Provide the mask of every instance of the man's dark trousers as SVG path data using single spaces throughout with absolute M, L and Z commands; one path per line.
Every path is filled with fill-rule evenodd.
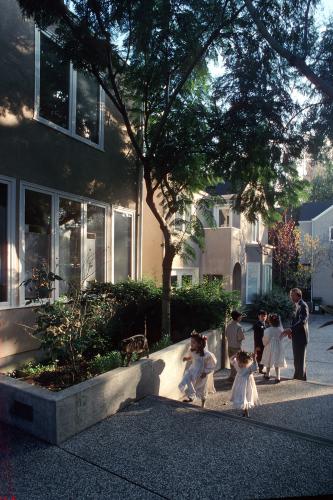
M 307 344 L 306 339 L 301 339 L 303 338 L 298 339 L 293 336 L 292 339 L 292 345 L 295 371 L 294 376 L 295 379 L 306 380 L 306 365 L 305 361 L 306 355 L 306 350 Z
M 307 305 L 301 298 L 297 304 L 295 314 L 293 319 L 291 328 L 292 332 L 292 344 L 294 359 L 294 365 L 295 369 L 294 378 L 301 380 L 306 380 L 306 370 L 305 363 L 306 351 L 306 347 L 308 342 L 309 334 L 308 322 L 309 316 L 309 311 Z

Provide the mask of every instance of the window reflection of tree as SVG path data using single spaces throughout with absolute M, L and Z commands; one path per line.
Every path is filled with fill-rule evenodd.
M 99 129 L 99 87 L 96 81 L 91 77 L 78 71 L 77 76 L 77 88 L 76 111 L 76 133 L 82 137 L 89 139 L 93 142 L 98 143 L 99 139 L 98 135 Z
M 69 61 L 64 58 L 64 51 L 53 42 L 48 37 L 41 33 L 40 56 L 40 104 L 39 115 L 64 128 L 69 128 L 69 78 L 70 66 Z

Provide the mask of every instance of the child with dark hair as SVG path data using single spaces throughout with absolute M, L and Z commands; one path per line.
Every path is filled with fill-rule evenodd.
M 263 364 L 261 364 L 262 355 L 264 350 L 263 340 L 264 332 L 266 327 L 267 313 L 265 310 L 259 310 L 258 315 L 258 319 L 253 327 L 254 335 L 254 351 L 256 354 L 256 358 L 258 363 L 259 369 L 259 373 L 263 373 Z
M 232 357 L 232 362 L 236 371 L 236 376 L 232 388 L 231 401 L 235 408 L 243 409 L 243 416 L 249 417 L 249 409 L 259 404 L 258 394 L 253 374 L 258 368 L 255 353 L 252 353 L 241 351 Z
M 213 353 L 210 352 L 206 349 L 207 337 L 195 331 L 191 333 L 190 353 L 182 358 L 184 362 L 191 361 L 191 365 L 185 372 L 181 382 L 178 387 L 181 392 L 186 394 L 187 398 L 184 402 L 192 402 L 197 398 L 201 399 L 201 404 L 204 408 L 208 390 L 215 393 L 214 383 L 212 378 L 217 363 L 216 358 Z
M 283 330 L 281 323 L 280 318 L 277 314 L 270 314 L 268 318 L 270 326 L 265 330 L 263 339 L 264 349 L 263 355 L 261 361 L 266 367 L 266 373 L 263 377 L 268 380 L 270 377 L 270 371 L 271 367 L 275 367 L 276 376 L 275 383 L 280 383 L 280 369 L 287 366 L 284 354 L 284 350 L 283 341 L 281 337 Z
M 228 355 L 230 359 L 231 366 L 231 370 L 229 378 L 229 381 L 233 381 L 236 375 L 236 371 L 232 363 L 231 364 L 231 359 L 237 352 L 241 350 L 242 346 L 242 342 L 245 338 L 244 332 L 240 322 L 243 316 L 241 312 L 234 310 L 231 314 L 232 320 L 228 324 L 225 332 L 228 345 Z

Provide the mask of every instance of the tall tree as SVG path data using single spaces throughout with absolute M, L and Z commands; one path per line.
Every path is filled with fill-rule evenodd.
M 229 180 L 238 185 L 237 208 L 246 212 L 251 220 L 258 211 L 266 217 L 271 214 L 277 200 L 281 201 L 302 187 L 292 163 L 298 149 L 299 135 L 293 130 L 278 134 L 278 107 L 274 108 L 274 91 L 270 110 L 265 116 L 251 123 L 255 110 L 255 100 L 245 120 L 237 119 L 238 135 L 231 115 L 224 106 L 220 107 L 218 93 L 212 98 L 208 77 L 207 60 L 216 57 L 218 50 L 227 51 L 233 37 L 249 26 L 249 16 L 243 17 L 245 6 L 244 2 L 231 0 L 187 0 L 180 2 L 169 0 L 74 0 L 65 3 L 61 0 L 18 0 L 25 15 L 33 17 L 40 28 L 51 27 L 52 36 L 79 70 L 91 72 L 95 76 L 122 119 L 134 154 L 143 173 L 146 190 L 146 200 L 160 227 L 164 239 L 162 321 L 162 329 L 165 334 L 170 332 L 170 279 L 173 257 L 182 250 L 181 240 L 174 230 L 175 215 L 191 204 L 194 193 L 219 180 Z M 276 113 L 274 125 L 270 125 L 272 110 Z M 232 87 L 227 98 L 232 103 Z

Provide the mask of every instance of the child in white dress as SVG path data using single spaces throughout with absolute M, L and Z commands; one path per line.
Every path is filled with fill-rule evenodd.
M 197 398 L 201 399 L 201 404 L 203 408 L 205 406 L 206 398 L 208 392 L 215 392 L 213 377 L 213 374 L 217 363 L 216 358 L 213 353 L 209 352 L 206 348 L 207 337 L 206 337 L 194 331 L 191 334 L 191 341 L 190 350 L 187 356 L 183 357 L 183 361 L 191 361 L 191 365 L 185 372 L 181 382 L 178 387 L 181 392 L 186 394 L 187 398 L 184 402 L 192 402 Z
M 256 355 L 245 351 L 241 351 L 234 355 L 231 360 L 237 372 L 232 388 L 231 401 L 235 408 L 243 409 L 243 416 L 249 417 L 249 409 L 259 404 L 259 399 L 253 373 L 259 369 L 256 360 Z
M 269 379 L 271 366 L 275 368 L 276 376 L 275 383 L 280 383 L 280 369 L 287 366 L 284 354 L 284 348 L 282 336 L 283 328 L 281 324 L 279 316 L 276 314 L 270 314 L 268 319 L 270 326 L 265 330 L 263 340 L 264 348 L 261 363 L 266 366 L 266 372 L 264 376 L 265 379 Z

